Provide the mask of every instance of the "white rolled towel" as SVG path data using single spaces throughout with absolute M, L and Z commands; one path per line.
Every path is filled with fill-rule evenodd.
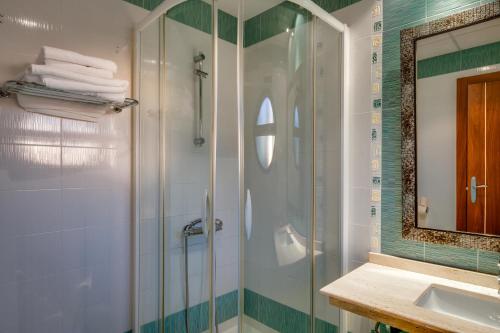
M 45 65 L 50 65 L 51 67 L 55 67 L 64 70 L 72 72 L 100 78 L 109 79 L 113 79 L 113 72 L 109 70 L 91 67 L 59 61 L 55 60 L 47 59 L 44 62 Z
M 48 59 L 75 64 L 108 70 L 113 73 L 117 73 L 117 65 L 112 61 L 105 59 L 83 55 L 76 52 L 65 50 L 60 49 L 47 46 L 43 46 L 39 58 L 40 60 L 44 61 Z
M 82 82 L 101 86 L 120 87 L 125 89 L 128 88 L 129 82 L 125 80 L 121 80 L 107 79 L 95 77 L 78 73 L 73 72 L 63 69 L 49 65 L 41 65 L 33 64 L 28 67 L 27 72 L 28 75 L 50 76 L 64 79 Z
M 23 79 L 28 82 L 33 82 L 44 85 L 50 88 L 76 92 L 81 93 L 104 93 L 121 94 L 126 92 L 127 88 L 125 87 L 102 86 L 83 82 L 65 79 L 48 75 L 32 75 L 26 74 Z

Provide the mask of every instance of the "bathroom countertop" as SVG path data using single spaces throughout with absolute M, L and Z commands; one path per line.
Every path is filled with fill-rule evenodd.
M 370 253 L 370 262 L 365 264 L 339 279 L 321 289 L 321 293 L 329 297 L 332 305 L 368 318 L 385 323 L 409 332 L 456 332 L 479 333 L 500 333 L 500 329 L 473 323 L 469 321 L 439 313 L 414 305 L 418 298 L 432 285 L 439 285 L 494 297 L 499 297 L 497 293 L 497 282 L 495 276 L 451 268 L 378 254 Z

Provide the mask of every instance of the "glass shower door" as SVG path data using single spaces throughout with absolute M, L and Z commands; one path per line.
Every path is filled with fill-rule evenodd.
M 243 220 L 244 261 L 242 269 L 243 311 L 243 332 L 336 332 L 340 326 L 340 311 L 328 304 L 328 299 L 319 294 L 319 289 L 341 275 L 341 150 L 342 34 L 303 8 L 287 1 L 244 0 L 244 7 L 244 121 L 244 174 L 245 212 Z
M 319 294 L 321 288 L 342 276 L 342 245 L 341 241 L 342 191 L 342 84 L 342 59 L 343 55 L 342 34 L 316 17 L 314 30 L 315 42 L 315 125 L 315 183 L 314 187 L 315 195 L 315 245 L 314 280 L 315 324 L 317 332 L 333 332 L 333 326 L 340 327 L 340 310 L 330 305 L 328 298 Z
M 310 255 L 312 230 L 311 222 L 313 187 L 312 177 L 313 109 L 313 65 L 311 48 L 312 36 L 312 16 L 309 12 L 290 2 L 247 0 L 245 4 L 244 77 L 245 153 L 244 157 L 246 204 L 244 262 L 244 331 L 266 332 L 270 329 L 281 332 L 308 332 L 311 303 L 312 264 Z
M 140 239 L 138 313 L 139 331 L 179 333 L 208 331 L 233 332 L 238 330 L 239 247 L 238 188 L 239 151 L 238 144 L 236 73 L 237 53 L 237 12 L 231 2 L 218 9 L 215 1 L 188 0 L 174 6 L 140 32 L 140 81 L 141 109 L 138 116 L 139 128 L 138 182 L 140 195 L 138 210 L 149 215 L 141 218 L 138 233 Z M 225 66 L 215 67 L 214 57 Z M 225 83 L 214 86 L 218 82 Z
M 212 198 L 211 177 L 213 120 L 212 99 L 212 82 L 214 73 L 212 66 L 213 44 L 211 31 L 212 23 L 212 5 L 202 1 L 186 1 L 170 9 L 164 17 L 164 52 L 165 66 L 164 70 L 163 107 L 161 126 L 163 159 L 161 163 L 163 167 L 163 218 L 164 228 L 163 251 L 163 315 L 165 319 L 165 332 L 201 332 L 209 328 L 210 272 L 212 260 L 208 237 L 208 224 Z

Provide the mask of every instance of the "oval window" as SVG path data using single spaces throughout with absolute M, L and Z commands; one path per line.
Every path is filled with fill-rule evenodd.
M 275 141 L 275 123 L 274 114 L 271 101 L 269 97 L 266 97 L 261 104 L 257 118 L 255 135 L 256 149 L 258 160 L 261 166 L 265 169 L 269 168 L 273 160 Z

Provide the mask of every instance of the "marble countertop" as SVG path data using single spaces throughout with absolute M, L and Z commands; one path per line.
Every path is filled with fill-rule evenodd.
M 456 332 L 479 333 L 500 333 L 500 329 L 474 323 L 460 318 L 438 313 L 414 304 L 426 290 L 433 285 L 438 285 L 498 298 L 497 290 L 493 287 L 497 285 L 496 277 L 489 275 L 466 271 L 377 254 L 370 254 L 370 262 L 358 268 L 346 275 L 321 289 L 322 294 L 329 296 L 331 304 L 366 317 L 389 324 L 409 332 Z

